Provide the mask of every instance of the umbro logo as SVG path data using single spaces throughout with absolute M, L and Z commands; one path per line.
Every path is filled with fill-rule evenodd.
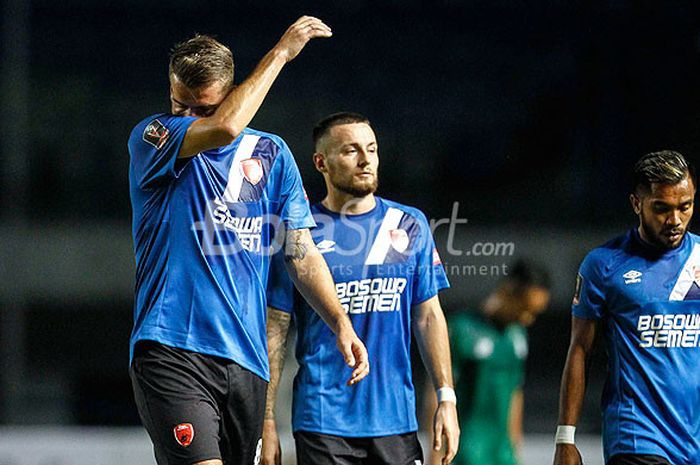
M 626 273 L 623 276 L 625 284 L 629 284 L 640 283 L 642 274 L 641 272 L 635 270 L 631 270 Z
M 324 240 L 316 244 L 317 248 L 321 254 L 322 254 L 334 251 L 335 249 L 336 242 L 331 240 Z

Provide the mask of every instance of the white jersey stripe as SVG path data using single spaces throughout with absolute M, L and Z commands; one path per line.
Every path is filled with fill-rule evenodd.
M 389 208 L 386 213 L 383 219 L 372 246 L 365 261 L 365 265 L 374 265 L 383 264 L 391 246 L 391 231 L 397 228 L 403 216 L 403 212 L 395 208 Z
M 695 280 L 695 268 L 700 269 L 700 244 L 695 244 L 693 249 L 688 259 L 685 263 L 673 289 L 669 297 L 669 301 L 680 301 L 684 300 L 692 285 Z
M 243 179 L 244 178 L 241 166 L 241 161 L 250 158 L 261 136 L 247 134 L 243 136 L 235 153 L 233 159 L 231 166 L 229 170 L 227 185 L 224 195 L 224 200 L 229 203 L 238 202 Z

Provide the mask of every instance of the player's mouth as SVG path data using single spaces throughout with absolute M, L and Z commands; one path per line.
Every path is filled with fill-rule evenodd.
M 370 172 L 360 172 L 362 173 L 358 173 L 356 176 L 360 177 L 364 179 L 365 178 L 373 177 L 374 175 L 374 173 Z
M 665 237 L 666 237 L 669 242 L 674 243 L 678 241 L 682 238 L 683 234 L 683 230 L 668 230 L 670 231 L 665 231 L 661 234 Z

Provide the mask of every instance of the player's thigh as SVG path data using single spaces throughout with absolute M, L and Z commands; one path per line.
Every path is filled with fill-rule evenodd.
M 368 445 L 367 441 L 361 439 L 351 438 L 307 432 L 295 432 L 294 435 L 296 450 L 297 464 L 312 465 L 364 465 L 368 454 Z
M 226 406 L 223 412 L 221 450 L 225 465 L 235 465 L 240 464 L 247 465 L 258 464 L 261 458 L 262 446 L 262 431 L 266 398 L 267 382 L 257 375 L 235 363 L 231 361 L 227 366 L 228 389 Z
M 187 465 L 204 461 L 221 459 L 219 444 L 220 438 L 220 415 L 215 396 L 202 382 L 201 368 L 196 361 L 190 363 L 187 359 L 187 354 L 175 353 L 170 348 L 156 349 L 135 355 L 130 371 L 137 409 L 144 425 L 153 443 L 157 464 L 178 465 Z
M 367 465 L 422 465 L 424 460 L 421 446 L 417 436 L 416 432 L 372 438 L 370 441 L 369 456 L 367 461 Z
M 669 461 L 663 457 L 655 455 L 633 454 L 619 454 L 614 456 L 608 461 L 608 465 L 671 465 Z

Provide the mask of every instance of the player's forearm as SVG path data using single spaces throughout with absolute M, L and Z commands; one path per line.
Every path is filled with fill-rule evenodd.
M 417 305 L 414 309 L 413 328 L 420 353 L 427 371 L 435 388 L 448 387 L 453 387 L 453 380 L 451 368 L 451 358 L 448 333 L 446 321 L 437 296 Z
M 268 385 L 265 415 L 266 420 L 274 419 L 274 415 L 277 391 L 283 370 L 286 351 L 287 337 L 291 318 L 291 314 L 269 307 L 267 308 L 267 328 L 268 348 L 270 371 L 270 381 Z
M 569 350 L 562 377 L 560 394 L 558 425 L 576 425 L 578 421 L 584 398 L 586 378 L 585 374 L 586 368 L 586 354 L 582 347 L 577 345 L 572 345 Z
M 511 400 L 509 412 L 509 436 L 514 449 L 515 449 L 517 455 L 522 446 L 523 440 L 523 432 L 522 428 L 523 418 L 523 409 L 524 403 L 523 396 L 523 392 L 521 388 L 514 390 Z
M 586 367 L 588 356 L 592 349 L 595 338 L 596 328 L 596 322 L 572 317 L 571 341 L 562 377 L 559 408 L 559 425 L 577 425 L 585 394 L 586 378 Z
M 236 138 L 250 122 L 257 112 L 263 101 L 286 62 L 284 54 L 276 48 L 272 48 L 262 59 L 249 77 L 232 91 L 228 95 L 221 104 L 213 116 L 215 122 L 225 129 L 230 137 Z
M 285 246 L 285 262 L 289 273 L 296 287 L 304 298 L 326 323 L 336 335 L 344 329 L 351 328 L 351 323 L 337 297 L 334 281 L 325 261 L 313 242 L 307 229 L 288 231 Z
M 257 112 L 275 80 L 286 62 L 285 55 L 275 48 L 265 55 L 253 72 L 245 81 L 231 91 L 222 102 L 212 116 L 198 119 L 191 124 L 179 153 L 179 157 L 188 157 L 205 150 L 228 145 L 237 137 L 250 122 Z

